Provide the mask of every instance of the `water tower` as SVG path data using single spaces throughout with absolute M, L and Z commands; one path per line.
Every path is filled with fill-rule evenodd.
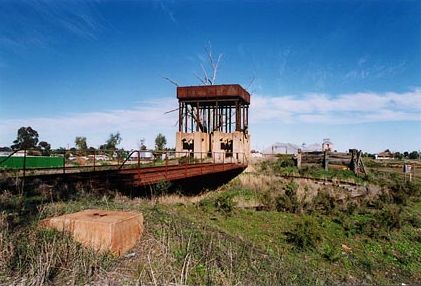
M 248 132 L 248 125 L 250 98 L 250 94 L 238 84 L 228 84 L 224 85 L 192 86 L 177 87 L 177 96 L 179 103 L 179 129 L 176 135 L 176 150 L 178 155 L 183 157 L 183 153 L 189 153 L 196 158 L 208 157 L 218 162 L 222 160 L 229 161 L 239 161 L 249 157 L 250 149 L 250 135 Z

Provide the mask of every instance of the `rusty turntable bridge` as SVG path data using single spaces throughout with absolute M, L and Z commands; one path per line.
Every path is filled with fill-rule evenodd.
M 189 152 L 178 153 L 174 151 L 158 152 L 133 150 L 124 157 L 111 160 L 104 160 L 106 153 L 110 154 L 113 151 L 74 152 L 67 150 L 57 151 L 56 155 L 49 157 L 62 162 L 58 167 L 35 166 L 30 162 L 46 157 L 33 155 L 35 151 L 27 150 L 20 150 L 15 152 L 0 162 L 7 166 L 7 161 L 18 158 L 20 165 L 13 168 L 3 167 L 0 171 L 0 180 L 18 180 L 23 183 L 37 181 L 49 182 L 60 181 L 80 182 L 89 180 L 97 185 L 107 182 L 119 188 L 132 188 L 149 186 L 162 182 L 182 183 L 191 180 L 209 180 L 220 177 L 233 177 L 243 171 L 247 166 L 247 157 L 243 154 L 229 154 L 224 152 L 209 154 Z M 113 157 L 113 153 L 109 157 Z
M 174 182 L 199 180 L 203 179 L 203 185 L 208 182 L 216 181 L 218 177 L 231 178 L 240 173 L 247 167 L 250 150 L 250 135 L 248 131 L 248 113 L 250 102 L 250 94 L 238 84 L 227 84 L 223 85 L 177 87 L 179 127 L 176 137 L 176 150 L 159 152 L 144 150 L 99 150 L 94 148 L 85 150 L 69 149 L 52 150 L 45 154 L 38 150 L 16 150 L 4 157 L 0 157 L 0 183 L 6 181 L 15 179 L 24 182 L 37 180 L 46 181 L 63 180 L 74 182 L 89 180 L 101 185 L 101 182 L 111 182 L 120 188 L 131 187 L 141 187 L 156 184 L 162 181 Z

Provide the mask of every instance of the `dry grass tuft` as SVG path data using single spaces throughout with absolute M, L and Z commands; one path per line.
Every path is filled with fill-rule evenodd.
M 171 194 L 162 196 L 158 198 L 158 203 L 165 205 L 185 204 L 190 203 L 196 203 L 207 197 L 209 195 L 206 193 L 205 193 L 195 196 L 184 196 L 176 194 Z

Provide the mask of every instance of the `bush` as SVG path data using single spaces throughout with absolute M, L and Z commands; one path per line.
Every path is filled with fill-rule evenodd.
M 276 207 L 274 198 L 272 196 L 270 192 L 271 191 L 267 191 L 262 193 L 261 194 L 259 197 L 259 202 L 261 203 L 262 207 L 262 209 L 268 211 L 272 210 Z
M 386 230 L 389 231 L 393 229 L 400 229 L 402 222 L 401 216 L 402 208 L 398 206 L 394 205 L 387 205 L 383 210 L 376 214 L 376 219 L 380 226 Z
M 295 167 L 295 163 L 292 157 L 292 156 L 288 155 L 290 156 L 283 156 L 279 157 L 277 161 L 274 164 L 274 169 L 278 171 L 279 170 L 283 168 L 290 167 Z
M 353 215 L 358 208 L 358 205 L 354 202 L 350 201 L 352 202 L 350 202 L 346 205 L 346 209 L 345 210 L 348 215 Z
M 217 210 L 218 211 L 223 213 L 227 215 L 230 215 L 233 211 L 235 206 L 235 202 L 233 200 L 232 196 L 231 196 L 227 194 L 224 194 L 220 196 L 215 200 L 215 207 Z
M 418 184 L 414 182 L 407 182 L 403 181 L 399 178 L 394 178 L 392 184 L 390 188 L 390 194 L 394 203 L 406 205 L 407 201 L 410 199 L 418 199 L 421 194 L 421 186 Z
M 279 170 L 278 171 L 279 174 L 285 176 L 290 176 L 295 174 L 299 175 L 299 169 L 296 167 L 286 167 L 284 168 L 283 168 Z
M 341 252 L 339 248 L 331 245 L 329 244 L 328 244 L 324 247 L 322 256 L 328 261 L 331 262 L 335 262 L 339 260 L 341 256 Z
M 260 163 L 259 166 L 260 171 L 264 173 L 265 172 L 270 170 L 271 168 L 271 163 L 268 161 L 264 161 Z
M 261 172 L 275 172 L 282 175 L 290 175 L 296 173 L 298 174 L 299 172 L 298 168 L 295 166 L 295 162 L 291 156 L 289 155 L 278 155 L 278 157 L 277 161 L 273 162 L 274 161 L 264 161 L 259 164 L 259 168 Z
M 160 180 L 154 187 L 153 194 L 157 197 L 167 194 L 171 186 L 171 182 L 164 180 Z
M 292 198 L 290 197 L 296 196 L 296 191 L 298 190 L 299 186 L 296 182 L 292 181 L 288 183 L 285 188 L 285 193 L 288 197 Z
M 417 228 L 421 228 L 421 218 L 415 214 L 410 214 L 404 218 L 404 221 L 408 223 L 413 227 Z
M 379 234 L 379 224 L 377 224 L 375 219 L 371 217 L 367 217 L 362 220 L 357 221 L 353 224 L 349 230 L 350 234 L 358 234 L 365 235 L 372 238 L 377 237 Z
M 276 209 L 279 211 L 296 212 L 300 209 L 300 205 L 297 197 L 296 192 L 299 186 L 296 182 L 291 181 L 291 182 L 286 185 L 284 189 L 285 193 L 277 197 L 275 202 L 276 206 Z
M 278 196 L 275 201 L 277 211 L 294 212 L 294 208 L 290 198 L 287 195 L 283 194 L 279 196 Z
M 306 217 L 302 221 L 298 222 L 294 229 L 290 232 L 286 232 L 287 242 L 293 244 L 294 248 L 300 251 L 316 247 L 317 243 L 322 239 L 318 230 L 318 226 L 313 221 Z
M 375 210 L 373 214 L 367 213 L 360 215 L 354 217 L 354 222 L 350 224 L 346 224 L 345 220 L 341 223 L 346 231 L 351 234 L 358 234 L 365 235 L 369 237 L 374 238 L 385 236 L 386 237 L 387 233 L 394 229 L 400 229 L 402 225 L 403 219 L 401 215 L 402 211 L 401 207 L 394 205 L 385 205 L 383 210 Z
M 336 207 L 336 203 L 335 199 L 326 192 L 324 191 L 319 191 L 315 198 L 313 200 L 314 209 L 319 211 L 325 214 L 329 214 L 333 212 L 333 211 Z

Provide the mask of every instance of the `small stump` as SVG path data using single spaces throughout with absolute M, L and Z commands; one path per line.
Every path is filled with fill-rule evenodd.
M 107 211 L 95 209 L 90 209 L 79 212 L 45 219 L 40 222 L 42 226 L 55 229 L 59 231 L 69 232 L 75 240 L 98 251 L 110 251 L 115 254 L 119 255 L 123 254 L 133 247 L 140 237 L 143 231 L 143 218 L 142 214 L 132 212 L 116 211 Z

